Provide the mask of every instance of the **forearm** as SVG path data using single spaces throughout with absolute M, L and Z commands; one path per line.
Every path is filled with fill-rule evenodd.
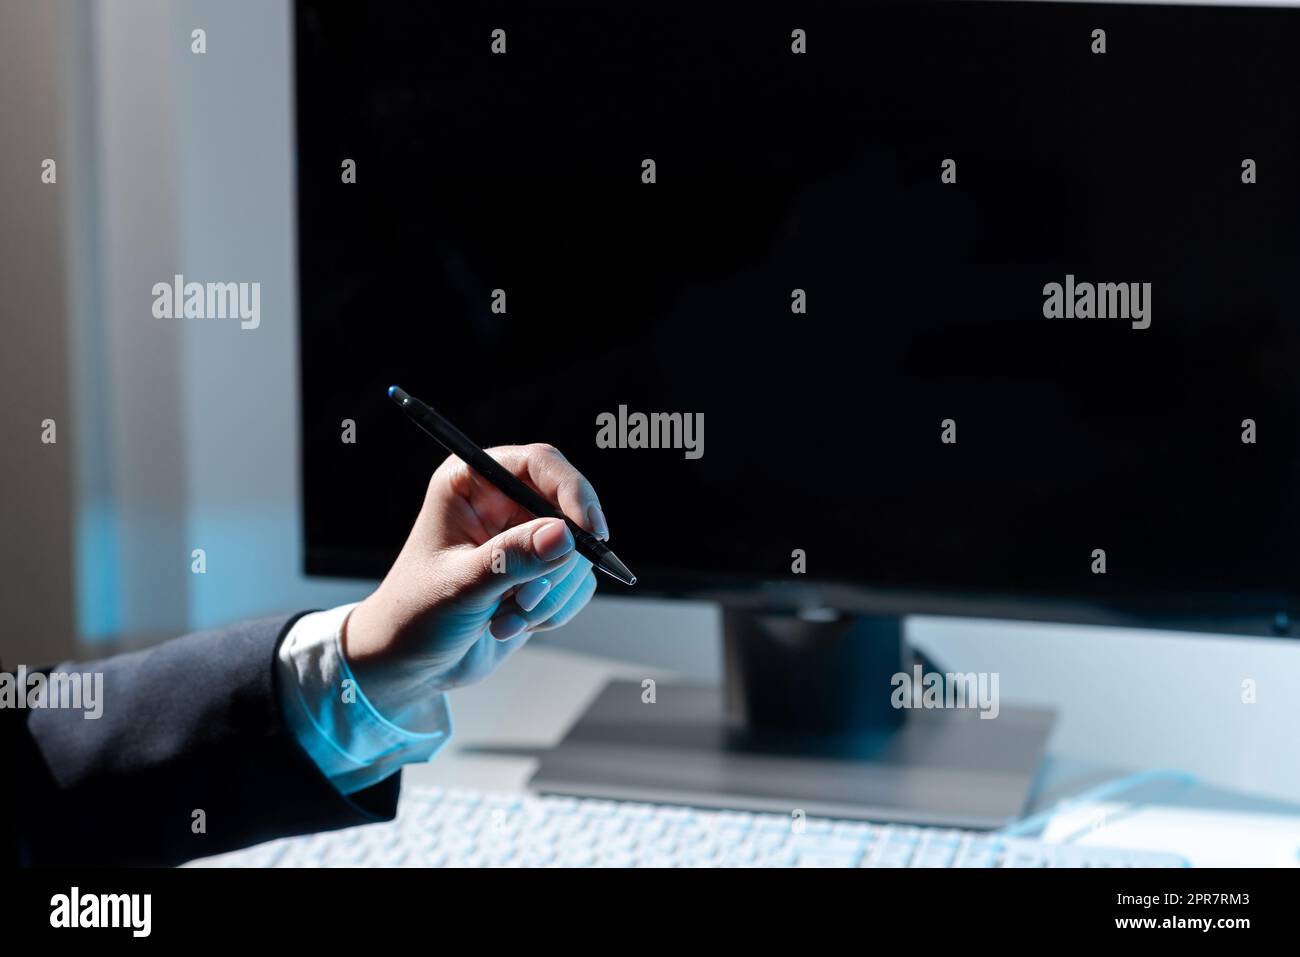
M 48 708 L 5 714 L 13 761 L 12 812 L 19 863 L 42 865 L 82 863 L 168 865 L 289 835 L 388 819 L 395 813 L 398 777 L 347 797 L 335 788 L 298 743 L 282 712 L 276 665 L 277 647 L 294 619 L 285 616 L 179 638 L 146 651 L 55 669 L 103 674 L 101 717 L 88 720 L 82 711 Z

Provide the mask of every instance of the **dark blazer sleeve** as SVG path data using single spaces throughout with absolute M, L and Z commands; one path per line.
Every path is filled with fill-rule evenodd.
M 298 745 L 280 712 L 275 663 L 277 646 L 297 615 L 246 622 L 227 628 L 178 638 L 153 648 L 96 662 L 61 665 L 54 671 L 103 672 L 102 717 L 88 720 L 77 710 L 0 708 L 0 741 L 5 766 L 5 824 L 14 862 L 23 865 L 169 865 L 282 837 L 391 819 L 395 814 L 400 774 L 347 798 L 334 787 Z M 206 833 L 194 833 L 197 810 L 204 811 Z

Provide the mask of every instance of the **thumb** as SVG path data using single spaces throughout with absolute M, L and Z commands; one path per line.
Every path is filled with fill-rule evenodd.
M 471 567 L 465 583 L 467 592 L 474 596 L 497 600 L 509 589 L 535 579 L 560 566 L 575 548 L 574 538 L 564 521 L 556 518 L 540 518 L 507 529 L 480 546 L 471 553 Z

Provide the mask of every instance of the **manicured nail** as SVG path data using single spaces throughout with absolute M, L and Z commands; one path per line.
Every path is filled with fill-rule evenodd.
M 546 562 L 560 558 L 574 548 L 574 540 L 566 524 L 558 518 L 543 525 L 533 533 L 532 542 L 536 556 Z
M 602 540 L 608 540 L 610 535 L 607 523 L 603 512 L 599 506 L 594 504 L 588 507 L 587 513 L 590 524 L 596 537 Z
M 509 612 L 493 620 L 490 626 L 490 631 L 497 640 L 507 640 L 520 634 L 527 626 L 527 621 L 519 615 Z
M 529 582 L 519 588 L 515 595 L 515 601 L 522 610 L 526 612 L 532 611 L 549 591 L 551 584 L 548 579 L 543 577 Z

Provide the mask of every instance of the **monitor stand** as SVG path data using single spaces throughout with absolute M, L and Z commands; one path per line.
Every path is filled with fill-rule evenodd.
M 557 747 L 543 753 L 531 787 L 546 793 L 772 812 L 977 828 L 999 827 L 1023 813 L 1054 717 L 1052 711 L 1001 704 L 995 719 L 980 718 L 980 708 L 895 708 L 897 673 L 911 676 L 933 670 L 904 646 L 901 619 L 893 616 L 779 615 L 724 609 L 725 686 L 620 681 L 610 682 Z

